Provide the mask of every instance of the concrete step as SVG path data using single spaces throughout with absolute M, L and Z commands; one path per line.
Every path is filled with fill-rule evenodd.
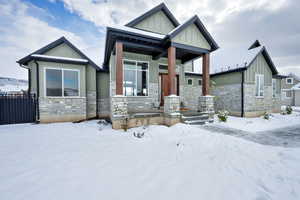
M 194 116 L 182 116 L 182 120 L 185 121 L 190 120 L 188 121 L 201 120 L 205 120 L 209 118 L 209 116 L 207 115 L 196 115 Z
M 185 113 L 182 113 L 182 115 L 181 119 L 183 123 L 193 125 L 202 125 L 206 123 L 212 123 L 213 121 L 213 119 L 209 119 L 209 117 L 208 113 L 201 112 L 203 113 L 197 112 L 189 112 Z
M 196 120 L 190 121 L 188 120 L 184 122 L 185 124 L 194 125 L 203 125 L 209 122 L 207 121 L 209 120 Z

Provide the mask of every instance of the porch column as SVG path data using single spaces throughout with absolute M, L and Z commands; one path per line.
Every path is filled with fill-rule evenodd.
M 202 58 L 202 80 L 203 78 L 202 83 L 202 95 L 204 96 L 209 95 L 209 84 L 210 80 L 209 71 L 210 64 L 209 63 L 209 53 L 205 53 Z
M 115 45 L 116 57 L 116 95 L 123 95 L 123 43 L 117 41 Z
M 174 95 L 178 94 L 176 92 L 175 82 L 176 74 L 176 48 L 172 46 L 171 45 L 168 49 L 168 68 L 169 90 L 169 94 L 167 95 Z

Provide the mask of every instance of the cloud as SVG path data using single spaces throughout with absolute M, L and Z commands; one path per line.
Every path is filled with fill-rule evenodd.
M 20 78 L 26 78 L 27 71 L 22 69 L 16 64 L 16 60 L 21 58 L 57 39 L 62 36 L 66 37 L 73 43 L 85 52 L 94 51 L 100 48 L 91 48 L 80 36 L 75 33 L 69 32 L 49 25 L 48 23 L 28 14 L 31 13 L 40 13 L 40 15 L 48 15 L 48 13 L 42 13 L 43 10 L 30 4 L 24 3 L 18 0 L 12 0 L 8 1 L 0 2 L 0 30 L 1 34 L 0 41 L 0 54 L 2 59 L 5 58 L 5 62 L 2 61 L 3 66 L 0 72 L 0 76 L 8 76 Z M 102 45 L 100 42 L 98 45 Z

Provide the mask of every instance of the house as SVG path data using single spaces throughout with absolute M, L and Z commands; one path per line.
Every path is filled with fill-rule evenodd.
M 215 73 L 210 76 L 214 84 L 212 87 L 212 93 L 215 97 L 215 109 L 216 111 L 225 109 L 229 111 L 231 115 L 246 117 L 254 117 L 259 116 L 267 112 L 280 112 L 281 108 L 281 97 L 280 93 L 281 89 L 281 80 L 282 78 L 279 74 L 265 46 L 264 48 L 257 39 L 245 52 L 241 52 L 241 57 L 242 61 L 238 62 L 233 65 L 226 65 L 226 70 Z
M 286 77 L 285 75 L 283 80 L 282 78 L 282 104 L 284 105 L 295 106 L 299 106 L 300 104 L 300 90 L 299 92 L 300 86 L 300 78 L 296 75 L 293 73 L 289 73 Z
M 197 16 L 192 17 L 184 23 L 180 24 L 163 2 L 149 11 L 131 21 L 124 26 L 112 27 L 107 27 L 104 61 L 102 67 L 98 66 L 76 47 L 63 37 L 19 60 L 18 63 L 29 71 L 31 93 L 36 93 L 39 99 L 39 120 L 43 122 L 64 121 L 73 121 L 97 117 L 109 117 L 112 122 L 113 128 L 132 127 L 144 124 L 161 124 L 172 125 L 183 119 L 187 121 L 201 119 L 205 116 L 212 118 L 214 112 L 213 97 L 209 95 L 209 83 L 210 53 L 218 49 L 218 45 Z M 185 64 L 202 56 L 202 80 L 192 73 L 186 73 L 188 70 Z M 193 115 L 185 116 L 182 109 L 192 111 Z M 190 80 L 198 79 L 194 82 Z

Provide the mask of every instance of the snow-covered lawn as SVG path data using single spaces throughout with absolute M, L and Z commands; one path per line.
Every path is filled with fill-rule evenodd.
M 131 129 L 127 132 L 112 130 L 110 126 L 106 126 L 100 130 L 96 120 L 77 124 L 63 123 L 32 125 L 28 124 L 0 126 L 0 199 L 7 200 L 29 199 L 33 200 L 64 199 L 81 200 L 138 199 L 161 200 L 172 199 L 194 199 L 217 200 L 223 199 L 234 200 L 274 199 L 283 200 L 300 199 L 300 148 L 285 148 L 262 145 L 231 136 L 208 132 L 201 128 L 180 124 L 169 128 L 164 126 L 151 126 L 145 129 L 141 128 Z M 133 132 L 141 132 L 145 132 L 144 138 L 137 138 L 133 136 Z
M 238 129 L 245 131 L 252 132 L 264 131 L 269 130 L 287 127 L 289 126 L 300 125 L 300 112 L 298 112 L 294 111 L 291 115 L 282 115 L 278 113 L 273 113 L 270 119 L 268 120 L 264 119 L 263 117 L 249 118 L 245 118 L 229 116 L 227 123 L 221 122 L 220 123 L 216 117 L 216 125 L 226 127 Z

